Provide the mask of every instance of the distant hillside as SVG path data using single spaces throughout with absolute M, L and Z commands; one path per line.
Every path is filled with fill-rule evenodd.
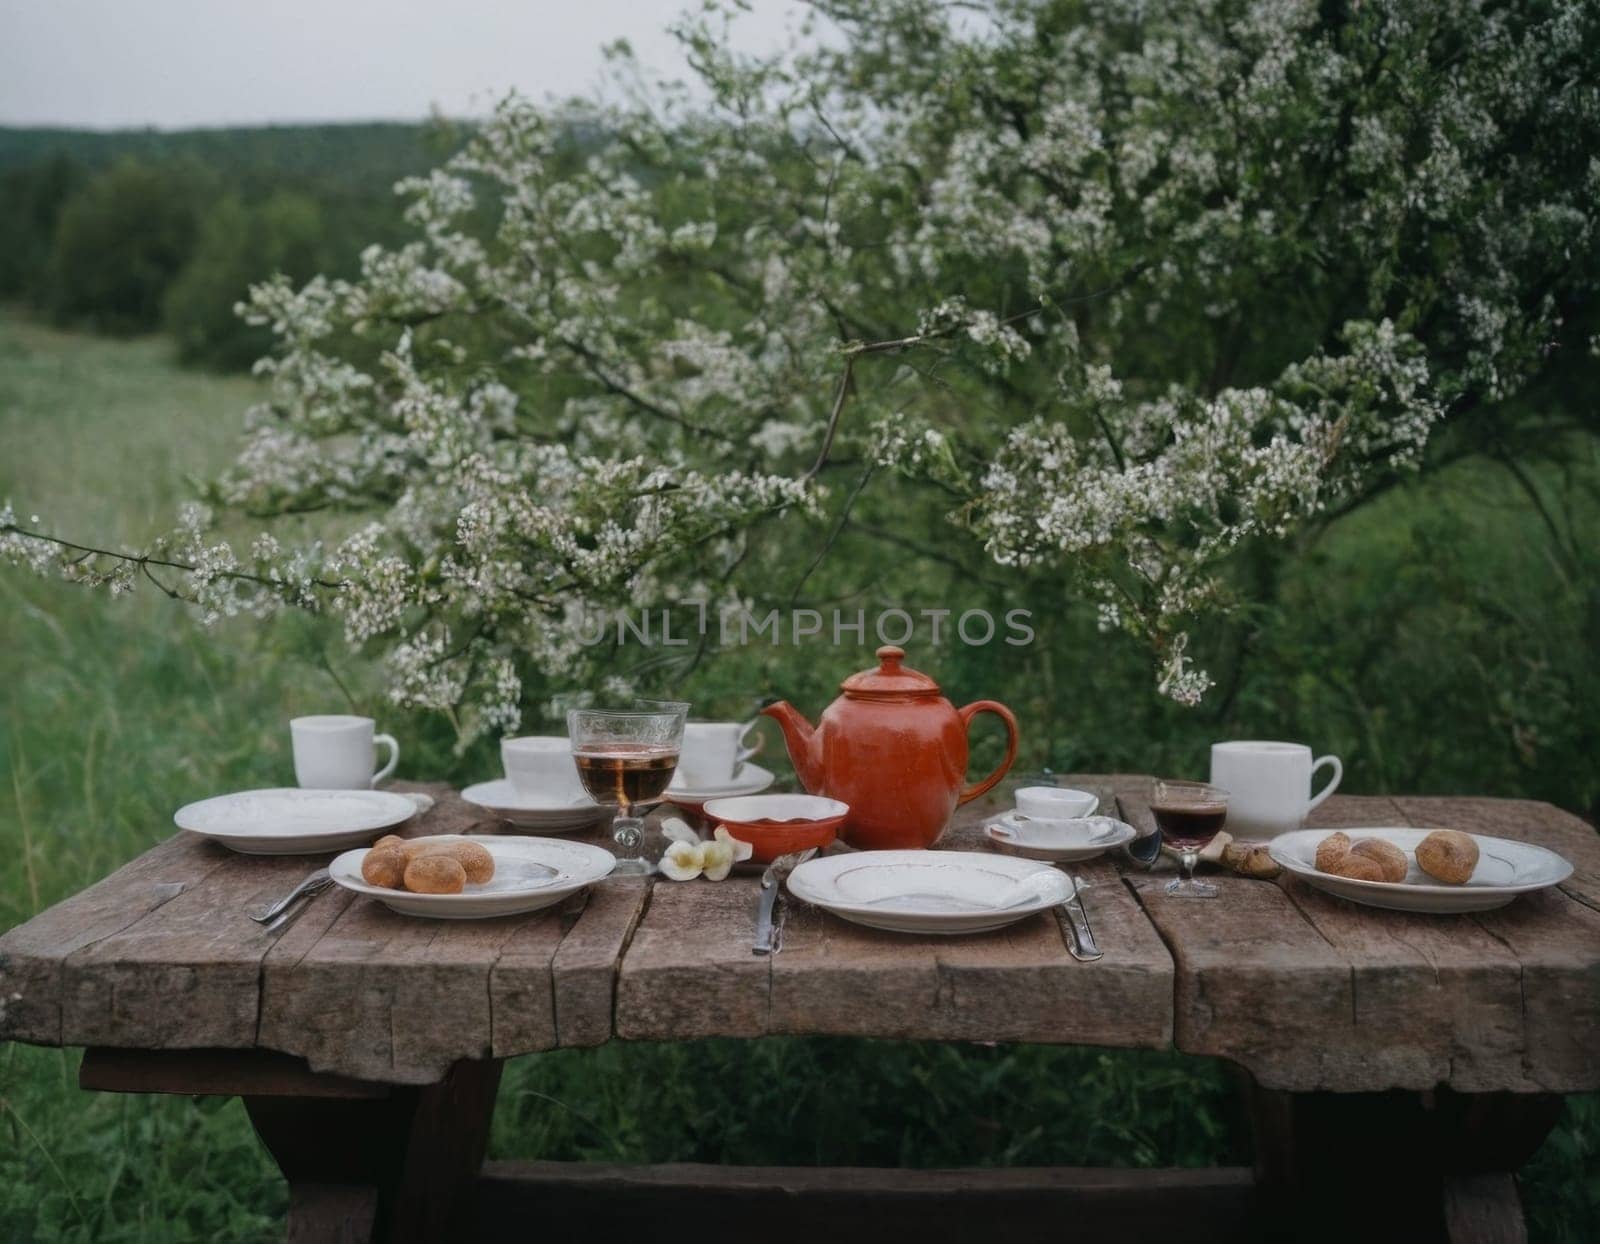
M 166 131 L 146 129 L 113 131 L 0 127 L 0 172 L 63 156 L 93 172 L 131 156 L 143 162 L 194 161 L 243 191 L 289 185 L 316 185 L 324 191 L 357 190 L 368 192 L 408 175 L 425 171 L 460 143 L 461 128 L 448 122 L 299 125 Z
M 296 125 L 175 131 L 0 128 L 0 300 L 21 304 L 62 324 L 114 333 L 146 332 L 163 327 L 176 338 L 183 360 L 218 368 L 245 368 L 271 346 L 269 335 L 240 322 L 233 309 L 252 284 L 279 272 L 299 283 L 317 272 L 352 276 L 363 248 L 372 243 L 393 245 L 408 236 L 393 187 L 399 179 L 434 168 L 466 139 L 467 127 L 441 122 Z
M 121 335 L 165 329 L 176 340 L 182 361 L 219 369 L 245 369 L 272 346 L 268 332 L 242 323 L 234 308 L 253 284 L 279 273 L 298 284 L 317 274 L 352 277 L 368 245 L 396 246 L 415 236 L 392 189 L 399 179 L 435 168 L 468 140 L 473 122 L 294 125 L 173 131 L 143 130 L 106 131 L 0 127 L 0 301 L 23 306 L 62 325 Z M 607 136 L 594 122 L 568 121 L 562 156 L 575 162 Z

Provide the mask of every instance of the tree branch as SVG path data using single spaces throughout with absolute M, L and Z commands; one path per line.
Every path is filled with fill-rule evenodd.
M 854 355 L 847 355 L 844 368 L 839 378 L 834 401 L 826 427 L 822 444 L 817 458 L 810 469 L 802 476 L 802 480 L 807 482 L 815 478 L 826 463 L 835 438 L 840 417 L 848 395 L 853 384 Z
M 645 397 L 607 374 L 602 361 L 595 352 L 581 343 L 567 338 L 560 338 L 561 344 L 583 361 L 587 370 L 607 391 L 628 401 L 647 413 L 693 432 L 730 444 L 737 443 L 735 438 L 721 431 L 696 422 Z
M 142 554 L 129 554 L 81 544 L 50 535 L 25 529 L 15 524 L 0 525 L 0 535 L 14 535 L 55 545 L 83 554 L 74 564 L 78 564 L 90 557 L 105 557 L 133 564 L 170 596 L 177 598 L 174 592 L 151 577 L 148 568 L 154 566 L 173 569 L 188 573 L 198 573 L 199 568 L 193 564 Z M 293 585 L 245 571 L 224 570 L 215 572 L 215 577 L 235 581 L 248 582 L 280 591 Z M 318 578 L 308 581 L 314 586 L 330 589 L 348 587 L 348 581 L 331 581 Z

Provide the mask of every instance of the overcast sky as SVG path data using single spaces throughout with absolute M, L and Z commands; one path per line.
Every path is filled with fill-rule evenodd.
M 513 86 L 533 96 L 587 94 L 601 79 L 600 45 L 625 36 L 646 66 L 668 76 L 681 76 L 686 68 L 664 28 L 691 0 L 67 0 L 0 0 L 0 125 L 61 125 L 102 128 L 155 126 L 165 128 L 295 121 L 420 118 L 436 105 L 450 115 L 482 114 L 497 96 Z M 758 0 L 737 28 L 736 45 L 763 52 L 782 44 L 794 17 L 790 0 Z

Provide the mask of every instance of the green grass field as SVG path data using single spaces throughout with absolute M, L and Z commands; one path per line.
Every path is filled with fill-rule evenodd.
M 1217 1065 L 1174 1055 L 817 1040 L 621 1046 L 524 1058 L 509 1066 L 492 1145 L 494 1156 L 904 1165 L 1096 1163 L 1158 1165 L 1240 1160 L 1245 1147 L 1227 1084 Z M 206 792 L 288 781 L 287 717 L 343 702 L 342 682 L 362 707 L 379 710 L 359 669 L 343 667 L 336 644 L 311 623 L 205 630 L 153 591 L 120 602 L 0 570 L 0 928 L 6 928 L 96 879 L 169 833 L 171 809 Z M 84 1094 L 77 1089 L 74 1052 L 0 1046 L 0 1240 L 248 1240 L 277 1238 L 286 1193 L 236 1102 Z M 103 342 L 0 317 L 0 494 L 68 532 L 134 540 L 160 530 L 188 475 L 203 474 L 227 456 L 254 385 L 179 371 L 162 341 Z M 1600 1104 L 1580 1098 L 1525 1175 L 1527 1202 L 1537 1239 L 1580 1240 L 1600 1234 L 1600 1177 L 1595 1170 Z M 1381 532 L 1382 511 L 1373 509 L 1362 526 Z

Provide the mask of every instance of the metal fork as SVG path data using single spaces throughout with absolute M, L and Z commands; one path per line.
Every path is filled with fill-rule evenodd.
M 273 928 L 278 927 L 277 918 L 283 916 L 296 901 L 314 896 L 333 884 L 327 867 L 313 872 L 284 896 L 257 913 L 246 913 L 256 922 Z

